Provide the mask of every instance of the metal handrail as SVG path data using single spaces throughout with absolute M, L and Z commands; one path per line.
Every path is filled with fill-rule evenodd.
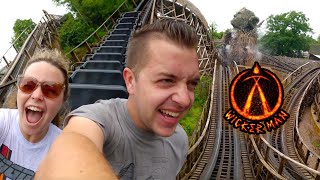
M 291 158 L 287 156 L 275 148 L 271 145 L 269 143 L 261 134 L 259 135 L 261 140 L 271 149 L 275 152 L 281 157 L 284 158 L 289 161 L 309 171 L 318 175 L 320 175 L 320 171 L 317 171 L 299 162 L 298 162 Z M 250 135 L 251 142 L 252 141 L 254 141 L 253 138 L 251 140 L 252 135 Z
M 235 73 L 239 74 L 239 69 L 237 64 L 233 59 L 234 66 L 235 64 L 236 70 L 237 72 Z
M 141 26 L 145 25 L 148 17 L 149 17 L 149 16 L 151 12 L 151 10 L 153 6 L 152 5 L 154 1 L 157 1 L 155 0 L 151 0 L 147 6 L 146 10 L 145 15 L 142 19 L 141 22 Z
M 288 75 L 289 76 L 285 77 L 286 78 L 282 80 L 282 83 L 286 82 L 288 78 L 294 74 L 296 72 L 301 69 L 305 66 L 311 62 L 308 62 L 300 66 L 295 70 Z
M 78 48 L 84 44 L 93 36 L 99 31 L 97 30 L 101 30 L 99 29 L 105 26 L 104 25 L 112 18 L 112 16 L 128 1 L 126 0 L 110 15 L 95 31 L 84 40 L 78 45 L 71 50 L 67 53 L 64 55 L 69 55 L 70 53 Z
M 250 134 L 249 137 L 254 148 L 256 155 L 258 156 L 260 161 L 268 170 L 270 172 L 279 179 L 283 179 L 281 180 L 287 179 L 285 178 L 272 168 L 271 167 L 265 160 L 260 152 L 258 147 L 254 140 L 253 135 Z M 262 139 L 265 143 L 266 141 L 267 146 L 272 149 L 278 151 L 270 145 L 269 144 L 260 134 L 260 139 Z M 280 153 L 282 154 L 281 151 Z
M 191 147 L 190 147 L 188 151 L 188 155 L 199 145 L 205 136 L 205 133 L 206 135 L 208 129 L 211 116 L 213 103 L 214 86 L 215 84 L 215 73 L 213 73 L 212 85 L 211 92 L 211 99 L 209 108 L 209 112 L 208 114 L 206 123 L 201 135 L 198 139 L 196 143 Z M 215 61 L 214 72 L 216 72 L 217 64 L 217 60 Z
M 153 22 L 153 16 L 155 9 L 156 0 L 154 0 L 153 3 L 152 7 L 152 11 L 150 20 L 149 24 L 152 24 Z
M 81 62 L 83 59 L 83 57 L 79 57 L 81 58 L 80 60 L 76 53 L 76 50 L 85 45 L 87 50 L 84 54 L 88 54 L 92 53 L 92 48 L 95 46 L 91 46 L 89 42 L 88 42 L 90 38 L 92 38 L 94 35 L 96 40 L 97 38 L 97 42 L 101 42 L 101 40 L 109 33 L 108 24 L 106 24 L 112 22 L 112 26 L 113 26 L 117 23 L 116 22 L 113 18 L 118 18 L 120 17 L 122 12 L 119 10 L 126 5 L 127 7 L 128 0 L 124 0 L 124 2 L 105 20 L 95 31 L 79 44 L 71 50 L 65 54 L 66 56 L 71 55 L 74 62 Z M 106 34 L 102 37 L 100 38 L 98 34 L 98 31 L 102 29 L 103 27 L 106 31 Z M 133 0 L 131 0 L 135 7 L 139 5 Z M 71 63 L 69 68 L 71 68 Z M 117 14 L 118 12 L 118 16 L 116 16 Z M 117 17 L 112 17 L 115 16 Z
M 303 138 L 301 136 L 298 128 L 299 124 L 299 113 L 297 113 L 296 116 L 295 120 L 296 122 L 295 131 L 294 131 L 298 136 L 298 137 L 301 141 L 301 142 L 306 148 L 308 152 L 306 152 L 308 153 L 306 154 L 311 153 L 316 156 L 317 159 L 320 160 L 320 156 L 312 150 L 311 149 L 308 145 L 304 143 Z M 316 81 L 320 73 L 319 72 L 317 76 L 313 78 L 304 91 L 302 97 L 305 97 L 306 96 L 308 91 L 309 91 L 311 86 L 314 82 L 315 81 Z M 299 107 L 297 111 L 300 112 L 300 107 L 301 107 L 303 102 L 303 98 L 301 98 L 299 102 L 299 106 L 297 107 Z M 319 174 L 320 176 L 320 173 L 318 170 Z
M 25 49 L 28 43 L 32 37 L 32 33 L 33 35 L 37 29 L 41 24 L 39 23 L 33 30 L 28 37 L 24 43 L 21 49 L 18 54 L 13 61 L 13 64 L 9 69 L 6 74 L 1 80 L 0 85 L 1 85 L 6 82 L 8 78 L 11 74 L 15 67 L 18 62 L 18 58 L 19 60 L 20 58 L 24 52 L 23 50 Z
M 11 45 L 3 55 L 1 56 L 0 63 L 2 62 L 2 59 L 5 60 L 7 67 L 9 67 L 9 64 L 6 60 L 5 56 L 9 51 L 12 47 L 17 51 L 14 46 L 14 45 L 26 31 L 30 29 L 30 27 L 34 26 L 33 25 L 33 24 L 29 26 L 22 31 L 19 35 L 11 44 Z M 1 66 L 0 68 L 2 68 Z

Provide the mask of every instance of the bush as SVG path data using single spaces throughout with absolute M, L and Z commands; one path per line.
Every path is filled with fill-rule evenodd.
M 62 27 L 59 30 L 59 34 L 62 48 L 66 51 L 72 49 L 86 39 L 95 29 L 87 25 L 83 20 L 74 18 L 71 13 L 69 13 L 65 15 L 66 17 Z
M 180 123 L 186 132 L 189 138 L 190 137 L 191 137 L 195 127 L 200 118 L 203 108 L 208 97 L 208 94 L 209 86 L 211 86 L 212 81 L 210 77 L 203 76 L 200 81 L 199 85 L 196 87 L 195 92 L 195 99 L 194 103 L 192 107 L 183 119 L 180 120 Z

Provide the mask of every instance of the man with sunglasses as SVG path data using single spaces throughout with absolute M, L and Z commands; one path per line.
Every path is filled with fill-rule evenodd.
M 67 125 L 62 134 L 53 145 L 47 157 L 39 168 L 36 178 L 45 179 L 117 179 L 113 176 L 110 164 L 117 177 L 123 179 L 175 179 L 186 159 L 188 147 L 188 137 L 178 122 L 192 106 L 194 99 L 194 90 L 199 80 L 198 60 L 196 51 L 197 37 L 195 31 L 185 23 L 172 20 L 162 20 L 151 25 L 147 25 L 134 34 L 128 46 L 128 52 L 127 67 L 123 70 L 123 75 L 129 95 L 128 100 L 122 99 L 101 100 L 91 105 L 82 106 L 71 113 L 66 120 Z
M 64 110 L 63 105 L 68 97 L 68 77 L 66 60 L 58 50 L 48 50 L 44 49 L 35 53 L 28 62 L 22 74 L 17 79 L 18 92 L 16 97 L 11 97 L 18 109 L 0 109 L 0 180 L 5 179 L 32 179 L 37 168 L 42 159 L 47 153 L 51 144 L 55 138 L 59 135 L 61 131 L 57 126 L 59 126 L 59 119 L 65 117 L 60 117 Z M 7 102 L 11 100 L 10 97 Z

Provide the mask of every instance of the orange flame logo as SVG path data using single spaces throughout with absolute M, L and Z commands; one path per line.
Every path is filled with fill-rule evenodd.
M 278 114 L 285 115 L 281 122 L 277 123 L 277 126 L 268 126 L 266 130 L 270 131 L 273 129 L 277 128 L 281 125 L 289 118 L 289 114 L 284 111 L 280 109 L 282 105 L 283 101 L 283 88 L 281 82 L 275 74 L 268 70 L 260 67 L 259 63 L 257 61 L 251 69 L 245 70 L 240 73 L 235 77 L 230 86 L 230 90 L 229 94 L 231 107 L 233 107 L 225 115 L 225 119 L 227 120 L 236 127 L 244 124 L 242 123 L 248 123 L 250 126 L 259 124 L 259 128 L 264 127 L 260 122 L 264 121 L 269 125 L 273 122 L 273 118 Z M 231 120 L 230 118 L 232 113 L 236 116 L 237 120 Z M 260 129 L 259 133 L 263 133 L 266 132 Z M 245 131 L 245 128 L 241 128 L 240 131 Z M 258 131 L 254 131 L 255 134 Z

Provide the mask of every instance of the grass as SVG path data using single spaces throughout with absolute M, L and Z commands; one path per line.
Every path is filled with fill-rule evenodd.
M 212 78 L 203 76 L 203 78 L 201 78 L 199 85 L 196 87 L 195 92 L 195 100 L 193 105 L 189 112 L 188 112 L 184 118 L 180 120 L 180 123 L 186 132 L 189 138 L 191 137 L 198 121 L 199 121 L 203 108 L 204 105 L 207 99 L 208 95 L 209 86 L 211 85 L 211 79 Z
M 313 142 L 313 145 L 318 149 L 320 149 L 320 145 L 319 140 L 317 140 Z

